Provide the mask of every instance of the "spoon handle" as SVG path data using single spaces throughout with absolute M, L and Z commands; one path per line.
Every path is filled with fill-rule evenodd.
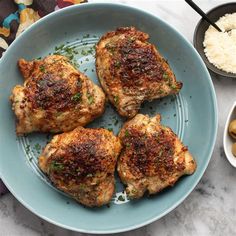
M 204 12 L 191 0 L 185 0 L 194 10 L 202 16 L 202 18 L 203 18 L 216 29 L 220 32 L 222 32 L 222 31 L 214 22 L 210 20 Z

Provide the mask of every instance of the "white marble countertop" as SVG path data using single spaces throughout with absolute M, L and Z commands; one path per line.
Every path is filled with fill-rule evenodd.
M 236 196 L 236 171 L 227 161 L 223 150 L 222 143 L 223 129 L 229 109 L 236 98 L 235 96 L 236 80 L 219 78 L 212 76 L 216 91 L 218 101 L 219 113 L 219 124 L 218 135 L 213 155 L 209 165 L 202 179 L 195 189 L 182 204 L 166 216 L 159 220 L 145 227 L 119 235 L 126 236 L 130 235 L 137 236 L 166 235 L 236 235 L 236 206 L 234 197 Z M 43 235 L 55 235 L 59 236 L 76 235 L 84 235 L 60 228 L 45 221 L 36 216 L 19 203 L 10 193 L 9 193 L 0 198 L 0 235 L 22 235 L 26 236 Z M 142 8 L 155 14 L 169 23 L 182 33 L 191 43 L 195 26 L 200 18 L 183 0 L 165 0 L 147 1 L 149 0 L 135 1 L 122 0 L 110 2 L 120 2 Z M 203 10 L 207 11 L 217 5 L 232 1 L 209 0 L 195 0 L 195 2 L 201 6 Z M 95 0 L 89 2 L 98 2 Z

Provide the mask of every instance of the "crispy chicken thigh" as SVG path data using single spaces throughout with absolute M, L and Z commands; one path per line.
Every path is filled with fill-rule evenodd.
M 88 77 L 77 70 L 71 65 L 66 57 L 58 55 L 51 55 L 41 60 L 27 61 L 23 59 L 18 60 L 19 68 L 25 80 L 24 85 L 17 85 L 13 88 L 11 97 L 12 107 L 18 120 L 16 131 L 18 135 L 35 131 L 50 132 L 56 132 L 69 131 L 80 125 L 84 126 L 103 113 L 105 104 L 105 96 L 102 90 L 89 79 Z
M 118 167 L 117 167 L 119 175 L 123 183 L 127 186 L 126 190 L 129 197 L 132 198 L 141 198 L 147 190 L 150 194 L 154 194 L 169 186 L 173 186 L 178 179 L 183 175 L 187 174 L 188 175 L 193 174 L 196 168 L 196 163 L 186 147 L 181 142 L 171 129 L 160 124 L 160 115 L 150 118 L 142 114 L 138 114 L 131 120 L 125 123 L 119 134 L 122 144 L 125 146 L 118 161 Z
M 75 130 L 54 136 L 52 140 L 45 148 L 39 159 L 39 165 L 42 171 L 46 173 L 57 188 L 67 193 L 82 204 L 90 207 L 103 205 L 109 203 L 114 191 L 114 174 L 116 161 L 121 149 L 121 145 L 119 139 L 106 129 L 86 129 L 82 127 L 77 127 Z
M 174 74 L 170 68 L 166 60 L 160 55 L 155 46 L 148 42 L 149 35 L 137 30 L 133 27 L 128 27 L 124 28 L 119 28 L 115 31 L 109 32 L 101 38 L 96 47 L 96 68 L 98 77 L 102 86 L 110 101 L 117 109 L 120 115 L 131 118 L 137 114 L 143 101 L 147 100 L 151 101 L 151 100 L 169 95 L 178 93 L 182 86 L 182 82 L 177 82 Z

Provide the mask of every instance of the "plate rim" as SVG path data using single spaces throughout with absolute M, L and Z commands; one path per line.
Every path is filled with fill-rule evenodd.
M 151 217 L 151 218 L 141 223 L 126 227 L 107 230 L 91 230 L 80 228 L 73 227 L 59 223 L 39 213 L 32 207 L 22 198 L 17 196 L 17 194 L 4 177 L 0 172 L 0 177 L 11 193 L 20 203 L 34 214 L 39 217 L 59 227 L 77 232 L 86 233 L 101 234 L 105 234 L 118 233 L 125 232 L 140 228 L 153 222 L 158 220 L 173 210 L 183 202 L 189 195 L 194 189 L 201 179 L 206 170 L 211 159 L 212 155 L 215 145 L 217 135 L 218 127 L 218 113 L 217 100 L 215 91 L 213 83 L 210 75 L 205 64 L 195 48 L 189 41 L 186 37 L 179 32 L 171 25 L 154 14 L 142 9 L 133 6 L 120 3 L 99 3 L 88 3 L 70 6 L 53 12 L 42 18 L 36 22 L 28 28 L 16 39 L 13 42 L 9 47 L 0 60 L 0 64 L 1 63 L 6 60 L 7 56 L 11 51 L 14 46 L 17 42 L 26 32 L 30 33 L 31 30 L 37 27 L 44 22 L 61 14 L 68 11 L 68 12 L 75 8 L 85 8 L 93 6 L 96 7 L 96 5 L 107 7 L 122 7 L 127 9 L 134 10 L 147 15 L 156 19 L 171 28 L 175 33 L 179 35 L 184 42 L 186 44 L 194 51 L 199 60 L 205 72 L 206 78 L 209 84 L 213 105 L 214 114 L 213 118 L 214 128 L 212 136 L 211 145 L 208 152 L 207 159 L 203 167 L 200 171 L 198 176 L 195 182 L 190 189 L 188 189 L 182 198 L 181 198 L 174 204 L 169 208 L 162 213 L 155 217 Z

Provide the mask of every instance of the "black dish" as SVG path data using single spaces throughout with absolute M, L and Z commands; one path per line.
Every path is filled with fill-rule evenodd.
M 209 69 L 216 74 L 225 77 L 236 78 L 236 74 L 224 72 L 216 67 L 211 63 L 209 61 L 206 56 L 204 52 L 204 48 L 203 44 L 204 38 L 205 33 L 209 26 L 209 23 L 207 22 L 203 19 L 201 19 L 197 25 L 195 29 L 193 40 L 193 42 L 194 46 L 202 58 L 208 68 Z M 236 2 L 229 3 L 218 6 L 206 13 L 207 15 L 211 20 L 215 22 L 221 17 L 228 13 L 235 13 L 236 11 Z

